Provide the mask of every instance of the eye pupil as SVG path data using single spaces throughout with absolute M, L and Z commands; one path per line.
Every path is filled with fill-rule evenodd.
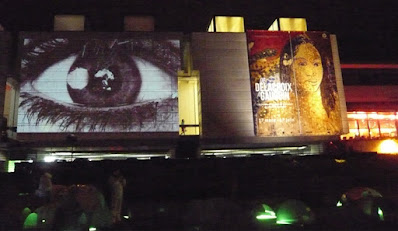
M 113 93 L 119 90 L 120 88 L 120 81 L 116 81 L 115 78 L 115 74 L 109 69 L 105 68 L 100 70 L 95 73 L 93 78 L 92 79 L 92 84 L 89 83 L 89 91 L 91 87 L 91 91 L 95 94 L 102 94 Z
M 134 102 L 141 88 L 141 76 L 133 60 L 127 58 L 120 55 L 113 58 L 108 56 L 105 60 L 113 60 L 110 62 L 100 62 L 90 57 L 79 57 L 72 66 L 69 72 L 68 76 L 71 76 L 67 82 L 67 88 L 70 97 L 74 103 L 92 107 L 113 107 L 130 104 Z M 73 77 L 75 81 L 71 81 Z M 80 84 L 76 83 L 80 81 Z

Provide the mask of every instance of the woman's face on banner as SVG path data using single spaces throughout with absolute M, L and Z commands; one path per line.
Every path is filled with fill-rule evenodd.
M 308 43 L 304 43 L 297 46 L 297 51 L 294 57 L 293 66 L 293 70 L 295 75 L 297 87 L 300 92 L 314 92 L 318 90 L 323 76 L 323 69 L 322 64 L 321 57 L 318 51 L 312 44 Z

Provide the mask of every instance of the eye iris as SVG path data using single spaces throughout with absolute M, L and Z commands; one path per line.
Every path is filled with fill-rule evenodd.
M 141 87 L 141 77 L 137 67 L 133 59 L 125 55 L 121 54 L 107 57 L 108 60 L 111 60 L 111 65 L 105 65 L 100 63 L 97 59 L 88 57 L 79 57 L 71 67 L 68 74 L 67 83 L 68 92 L 74 103 L 81 104 L 92 107 L 112 107 L 131 104 L 134 103 Z

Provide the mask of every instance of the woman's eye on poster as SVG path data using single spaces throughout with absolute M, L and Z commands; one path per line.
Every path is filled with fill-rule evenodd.
M 180 67 L 180 62 L 179 40 L 129 38 L 125 39 L 77 38 L 70 37 L 54 38 L 36 38 L 25 38 L 22 51 L 21 72 L 22 77 L 18 123 L 19 132 L 125 132 L 138 131 L 158 132 L 178 130 L 177 97 L 177 71 Z

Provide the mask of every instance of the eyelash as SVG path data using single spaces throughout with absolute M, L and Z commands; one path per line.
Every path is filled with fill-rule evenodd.
M 29 123 L 37 115 L 36 125 L 43 123 L 53 125 L 60 121 L 60 129 L 65 132 L 71 127 L 75 126 L 74 132 L 85 132 L 104 131 L 110 126 L 114 131 L 127 130 L 141 131 L 144 123 L 150 121 L 157 127 L 159 122 L 170 119 L 172 113 L 158 113 L 161 112 L 169 112 L 171 108 L 177 108 L 177 98 L 170 98 L 157 102 L 150 102 L 143 104 L 134 104 L 123 107 L 98 109 L 98 108 L 64 105 L 42 97 L 37 95 L 26 93 L 20 93 L 21 100 L 20 107 L 27 107 L 26 117 Z M 58 49 L 58 46 L 74 47 L 83 47 L 83 45 L 77 46 L 64 41 L 67 39 L 53 39 L 51 40 L 32 42 L 25 47 L 28 52 L 22 58 L 22 66 L 21 71 L 22 77 L 27 77 L 21 81 L 34 81 L 46 68 L 60 60 L 55 60 L 47 57 L 52 57 L 53 51 Z M 126 46 L 125 52 L 129 52 L 134 50 L 134 55 L 147 60 L 171 75 L 176 75 L 180 62 L 179 50 L 166 42 L 158 41 L 152 44 L 154 48 L 146 46 L 145 41 L 127 41 L 132 46 Z M 62 53 L 62 58 L 77 52 L 80 50 L 66 49 L 62 49 L 62 51 L 70 51 Z M 40 60 L 41 54 L 46 54 L 46 58 Z M 38 66 L 43 68 L 40 69 L 30 68 Z M 56 57 L 59 59 L 59 53 L 55 52 Z M 49 64 L 47 60 L 53 60 Z M 33 75 L 29 77 L 28 73 Z
M 33 78 L 36 78 L 43 70 L 36 67 L 43 67 L 47 68 L 49 64 L 53 64 L 60 60 L 58 56 L 60 56 L 58 52 L 61 45 L 64 45 L 63 54 L 61 53 L 65 57 L 74 53 L 78 53 L 80 50 L 75 47 L 83 47 L 84 43 L 80 44 L 79 42 L 77 45 L 73 39 L 66 43 L 58 39 L 53 39 L 51 40 L 39 40 L 28 46 L 23 50 L 29 51 L 22 57 L 22 67 L 21 72 L 22 76 L 29 76 L 26 74 L 32 74 Z M 167 42 L 159 41 L 150 45 L 142 41 L 129 41 L 121 45 L 128 44 L 132 46 L 125 45 L 125 49 L 120 49 L 126 52 L 130 52 L 134 51 L 134 55 L 144 59 L 158 66 L 159 66 L 169 74 L 173 74 L 175 75 L 180 65 L 180 54 L 178 49 L 173 47 L 169 44 Z M 43 62 L 38 62 L 38 57 L 44 53 L 47 55 Z M 53 59 L 52 52 L 57 48 L 56 57 L 59 59 Z M 31 66 L 38 68 L 37 71 L 32 70 Z M 44 51 L 42 52 L 35 50 L 36 47 Z M 46 63 L 47 60 L 52 60 L 52 63 Z
M 176 102 L 175 100 L 171 99 L 166 100 L 161 103 L 153 102 L 130 108 L 117 109 L 110 111 L 99 110 L 93 111 L 88 111 L 80 107 L 73 107 L 74 111 L 68 106 L 56 103 L 50 100 L 45 99 L 39 96 L 34 96 L 27 93 L 22 93 L 20 98 L 25 98 L 20 105 L 20 107 L 29 107 L 26 115 L 30 123 L 33 117 L 37 114 L 38 118 L 36 121 L 36 125 L 43 122 L 54 124 L 62 119 L 60 126 L 64 130 L 73 125 L 76 125 L 75 131 L 80 132 L 89 125 L 89 132 L 98 131 L 104 131 L 107 126 L 111 126 L 116 129 L 127 129 L 133 125 L 141 125 L 149 118 L 155 118 L 160 121 L 169 119 L 168 117 L 158 118 L 159 116 L 158 111 L 166 111 L 171 107 L 175 106 Z

